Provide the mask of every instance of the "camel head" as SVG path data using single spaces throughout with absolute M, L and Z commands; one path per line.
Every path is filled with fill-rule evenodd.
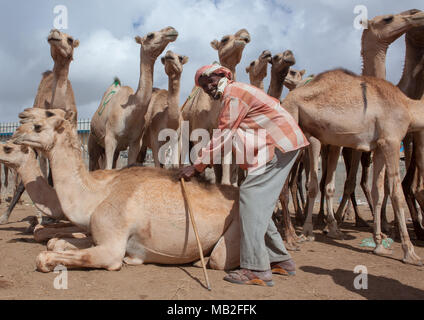
M 369 41 L 378 42 L 389 44 L 393 42 L 413 27 L 419 27 L 424 25 L 424 12 L 414 9 L 397 14 L 392 14 L 377 16 L 372 19 L 368 20 L 368 28 L 363 31 L 363 38 Z
M 20 167 L 21 165 L 25 163 L 27 159 L 31 156 L 35 157 L 34 151 L 27 147 L 27 146 L 15 144 L 13 141 L 14 138 L 12 136 L 12 140 L 4 144 L 0 144 L 0 162 L 6 165 L 15 169 Z
M 52 29 L 47 39 L 50 45 L 51 49 L 51 55 L 54 61 L 68 60 L 68 61 L 73 59 L 73 52 L 75 47 L 76 49 L 79 45 L 79 40 L 75 40 L 70 36 L 56 29 Z
M 271 62 L 273 71 L 280 72 L 287 68 L 294 65 L 296 62 L 295 58 L 292 51 L 288 50 L 287 50 L 282 53 L 276 54 L 272 57 L 272 58 Z
M 14 135 L 14 142 L 17 144 L 23 145 L 45 151 L 51 150 L 55 145 L 58 137 L 63 137 L 67 140 L 66 134 L 74 131 L 71 122 L 75 112 L 66 112 L 64 117 L 60 115 L 59 109 L 53 109 L 51 110 L 45 110 L 44 116 L 42 113 L 31 114 L 29 118 L 25 118 L 25 114 L 21 113 L 19 115 L 22 124 L 18 127 Z
M 250 36 L 249 32 L 245 29 L 241 29 L 233 35 L 224 35 L 220 41 L 215 39 L 211 43 L 212 48 L 218 51 L 218 54 L 221 65 L 225 66 L 231 70 L 234 70 L 236 65 L 241 61 L 242 53 L 244 48 L 246 44 L 250 42 Z
M 65 118 L 67 117 L 67 112 L 61 109 L 49 109 L 49 110 L 38 108 L 28 108 L 23 111 L 24 112 L 19 113 L 18 117 L 21 119 L 20 122 L 22 124 L 29 122 L 54 116 Z
M 272 57 L 272 53 L 268 50 L 264 50 L 256 60 L 252 61 L 248 67 L 246 67 L 246 71 L 250 76 L 254 78 L 261 77 L 266 77 L 267 65 L 269 63 L 271 63 Z
M 187 56 L 179 55 L 175 53 L 170 50 L 168 50 L 164 57 L 161 58 L 161 62 L 164 64 L 165 68 L 165 73 L 170 77 L 177 76 L 178 78 L 181 74 L 183 70 L 183 65 L 187 63 L 188 62 L 188 58 Z
M 304 69 L 300 71 L 292 68 L 290 68 L 288 73 L 284 80 L 284 85 L 290 90 L 291 90 L 295 89 L 300 82 L 301 82 L 304 75 L 306 71 Z
M 174 42 L 177 38 L 178 34 L 177 30 L 172 27 L 167 27 L 159 31 L 149 33 L 143 37 L 138 36 L 134 37 L 136 42 L 141 45 L 141 53 L 144 57 L 156 60 L 170 42 Z

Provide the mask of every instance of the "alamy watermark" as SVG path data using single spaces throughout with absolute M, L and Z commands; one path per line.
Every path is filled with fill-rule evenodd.
M 62 265 L 58 264 L 54 269 L 54 273 L 58 273 L 59 275 L 55 277 L 54 281 L 53 282 L 53 287 L 58 290 L 64 290 L 68 289 L 68 272 L 66 267 Z
M 357 15 L 354 20 L 353 25 L 355 29 L 360 30 L 367 29 L 368 27 L 368 10 L 366 6 L 364 5 L 356 5 L 354 8 L 353 13 Z
M 360 273 L 354 279 L 353 285 L 356 290 L 367 290 L 368 288 L 368 274 L 367 267 L 363 265 L 356 265 L 353 271 L 355 274 Z
M 54 7 L 53 12 L 55 16 L 53 22 L 53 27 L 56 29 L 60 30 L 64 30 L 68 29 L 68 10 L 66 6 L 64 5 L 58 5 Z

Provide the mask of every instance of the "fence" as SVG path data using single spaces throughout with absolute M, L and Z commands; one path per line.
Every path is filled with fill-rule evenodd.
M 88 164 L 89 155 L 87 146 L 88 144 L 88 139 L 90 131 L 90 119 L 78 119 L 77 126 L 78 134 L 81 144 L 83 158 L 86 164 Z M 8 122 L 6 123 L 0 123 L 0 142 L 3 143 L 7 142 L 12 136 L 16 130 L 19 125 L 19 122 Z M 121 164 L 121 166 L 127 164 L 128 152 L 126 149 L 125 151 L 121 151 L 119 161 Z M 152 163 L 153 161 L 151 150 L 148 150 L 146 156 L 145 163 Z

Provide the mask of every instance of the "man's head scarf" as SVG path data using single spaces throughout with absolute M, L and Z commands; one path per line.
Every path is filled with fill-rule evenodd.
M 224 75 L 218 83 L 217 88 L 216 94 L 214 98 L 219 99 L 223 94 L 224 90 L 228 83 L 228 82 L 232 80 L 232 73 L 228 68 L 224 67 L 217 63 L 213 63 L 215 64 L 204 66 L 198 69 L 195 76 L 195 82 L 196 86 L 200 86 L 199 84 L 199 80 L 201 76 L 209 76 L 213 74 L 217 74 L 218 75 L 222 74 Z

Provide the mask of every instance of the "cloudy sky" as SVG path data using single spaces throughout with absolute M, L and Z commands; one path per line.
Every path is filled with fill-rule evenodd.
M 53 64 L 48 43 L 46 39 L 55 19 L 54 6 L 65 5 L 68 10 L 68 28 L 65 32 L 80 40 L 80 46 L 75 51 L 69 77 L 73 86 L 80 118 L 91 118 L 98 106 L 103 93 L 113 80 L 113 76 L 118 76 L 123 84 L 137 88 L 139 73 L 139 45 L 134 42 L 134 36 L 143 35 L 171 25 L 179 31 L 179 38 L 165 49 L 189 56 L 189 62 L 184 66 L 180 100 L 182 104 L 191 91 L 194 74 L 197 68 L 218 59 L 216 51 L 209 46 L 211 41 L 245 28 L 251 33 L 251 42 L 246 46 L 241 63 L 237 67 L 237 81 L 249 82 L 245 67 L 266 48 L 274 54 L 290 49 L 294 52 L 297 62 L 295 68 L 306 69 L 308 73 L 316 73 L 337 67 L 345 67 L 357 73 L 361 72 L 360 40 L 362 31 L 354 28 L 353 23 L 356 16 L 353 12 L 355 5 L 362 4 L 367 7 L 369 19 L 380 14 L 397 13 L 411 8 L 424 9 L 423 0 L 410 0 L 401 2 L 396 0 L 239 0 L 128 0 L 122 1 L 100 0 L 45 0 L 41 1 L 15 0 L 1 0 L 0 19 L 0 122 L 16 121 L 18 112 L 32 105 L 42 72 L 52 68 Z M 404 41 L 403 36 L 390 47 L 387 61 L 388 79 L 397 84 L 402 71 L 404 55 Z M 167 78 L 159 58 L 155 64 L 154 87 L 167 88 Z M 270 75 L 264 84 L 267 90 Z

